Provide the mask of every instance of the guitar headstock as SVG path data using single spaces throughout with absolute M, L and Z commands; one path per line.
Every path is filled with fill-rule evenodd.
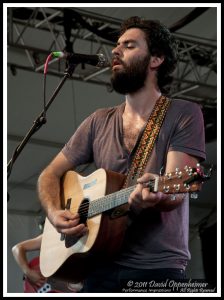
M 197 165 L 197 166 L 192 168 L 187 166 L 182 170 L 178 169 L 178 168 L 173 172 L 168 173 L 163 176 L 158 177 L 158 190 L 168 194 L 177 193 L 195 192 L 200 191 L 202 186 L 203 182 L 209 179 L 210 179 L 212 171 L 212 166 L 206 173 L 203 167 L 198 164 Z

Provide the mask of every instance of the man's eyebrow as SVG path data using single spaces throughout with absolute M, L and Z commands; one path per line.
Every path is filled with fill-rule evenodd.
M 132 43 L 136 43 L 136 40 L 132 39 L 130 39 L 120 42 L 118 40 L 117 45 L 124 44 Z

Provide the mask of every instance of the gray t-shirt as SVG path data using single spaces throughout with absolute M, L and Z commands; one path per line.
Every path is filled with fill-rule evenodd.
M 117 263 L 127 266 L 143 269 L 158 268 L 185 268 L 190 257 L 188 246 L 189 208 L 189 200 L 187 195 L 182 204 L 177 208 L 169 212 L 159 212 L 152 209 L 145 209 L 136 217 L 127 230 L 122 251 L 120 255 L 117 259 Z M 74 167 L 84 164 L 94 162 L 97 168 L 102 168 L 125 174 L 126 174 L 133 158 L 138 141 L 131 154 L 125 147 L 122 134 L 123 130 L 122 114 L 123 114 L 125 103 L 118 106 L 110 108 L 100 109 L 95 112 L 86 119 L 82 123 L 62 150 L 63 154 L 74 164 Z M 168 151 L 180 151 L 198 157 L 200 161 L 205 160 L 205 151 L 204 128 L 203 116 L 200 107 L 196 104 L 191 102 L 180 100 L 172 100 L 155 143 L 154 147 L 144 171 L 159 174 L 162 166 L 164 170 Z M 139 135 L 138 142 L 143 132 L 142 130 Z

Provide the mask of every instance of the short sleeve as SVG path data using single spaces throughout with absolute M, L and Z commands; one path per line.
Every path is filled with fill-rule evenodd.
M 82 122 L 68 142 L 65 145 L 62 150 L 62 152 L 66 157 L 69 161 L 73 163 L 74 167 L 76 167 L 82 164 L 91 163 L 93 160 L 93 145 L 92 141 L 93 137 L 94 117 L 94 113 L 93 113 Z
M 172 136 L 170 143 L 169 151 L 177 151 L 184 152 L 191 155 L 198 157 L 200 161 L 206 160 L 205 147 L 205 141 L 204 122 L 203 115 L 201 109 L 198 104 L 190 102 L 184 102 L 184 105 L 182 105 L 180 112 L 175 121 L 176 123 L 175 130 Z

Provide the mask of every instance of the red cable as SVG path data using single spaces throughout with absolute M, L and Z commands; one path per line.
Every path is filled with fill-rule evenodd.
M 44 73 L 46 76 L 48 67 L 49 62 L 52 58 L 52 54 L 53 53 L 49 54 L 46 60 L 44 67 Z

